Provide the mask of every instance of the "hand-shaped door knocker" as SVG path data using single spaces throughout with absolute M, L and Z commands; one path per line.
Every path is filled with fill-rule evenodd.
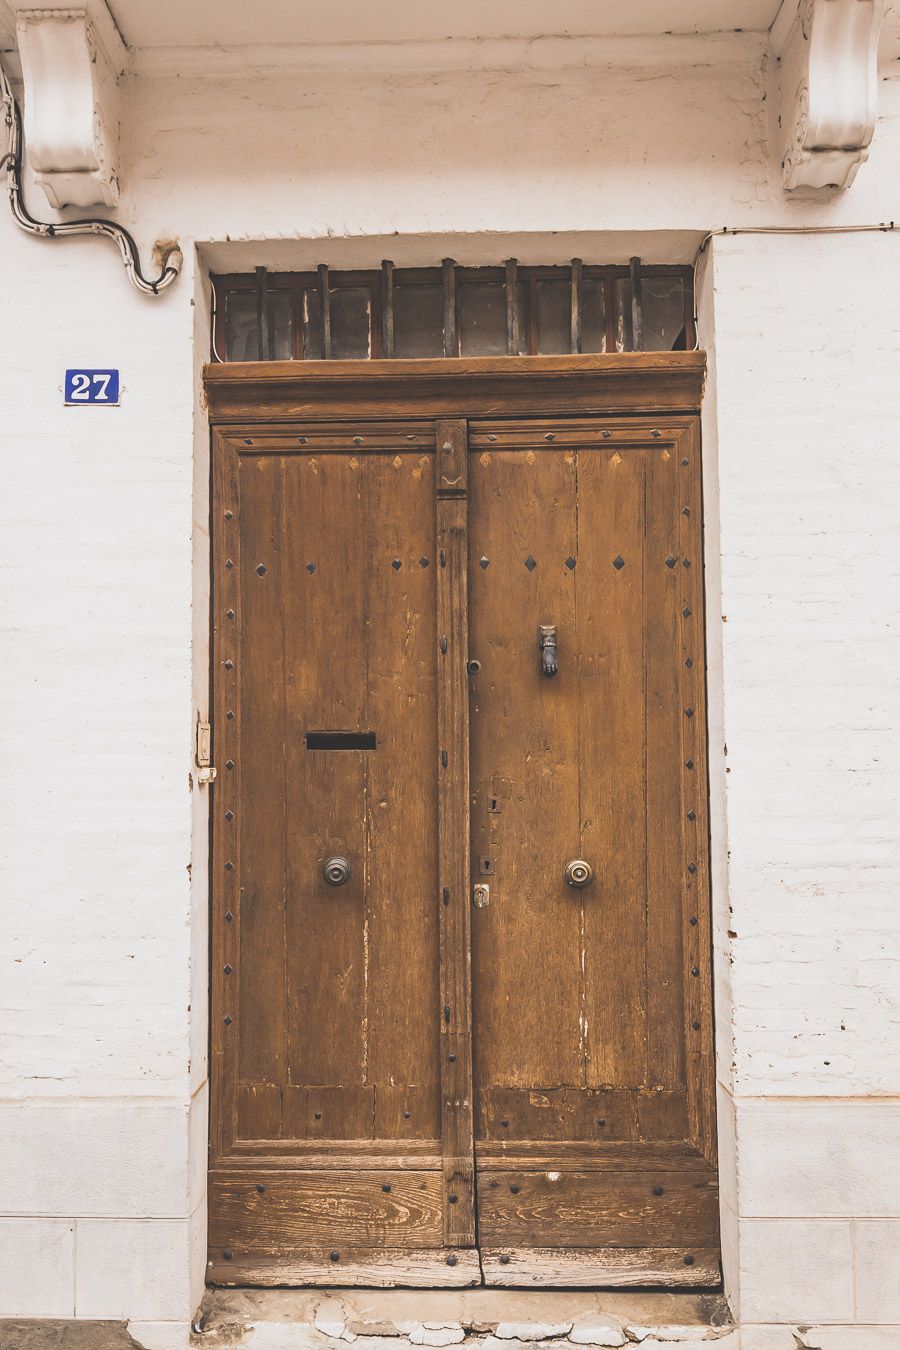
M 554 676 L 558 673 L 557 652 L 557 625 L 541 625 L 539 631 L 539 647 L 541 654 L 541 669 L 542 675 L 549 678 Z

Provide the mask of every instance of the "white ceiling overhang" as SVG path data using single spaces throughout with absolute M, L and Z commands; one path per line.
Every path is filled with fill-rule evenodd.
M 615 43 L 625 59 L 663 62 L 670 47 L 685 59 L 685 43 L 724 32 L 753 34 L 769 44 L 780 65 L 781 154 L 787 191 L 846 189 L 867 152 L 876 120 L 877 67 L 900 56 L 900 0 L 613 0 L 559 0 L 548 10 L 546 0 L 486 4 L 477 0 L 335 0 L 331 4 L 273 0 L 82 0 L 69 7 L 58 0 L 0 0 L 0 47 L 18 51 L 25 86 L 26 142 L 51 205 L 114 204 L 117 195 L 118 85 L 124 70 L 199 74 L 292 62 L 350 66 L 364 48 L 367 64 L 407 66 L 427 53 L 429 68 L 489 61 L 503 69 L 532 58 L 565 63 L 572 43 L 582 44 L 583 60 L 598 44 Z
M 294 0 L 155 0 L 107 0 L 108 8 L 125 44 L 134 51 L 191 47 L 298 46 L 336 43 L 423 42 L 456 38 L 485 39 L 509 37 L 650 35 L 655 34 L 696 34 L 735 30 L 766 31 L 774 20 L 781 0 L 557 0 L 549 9 L 545 0 L 517 0 L 513 3 L 486 3 L 482 0 L 415 0 L 333 0 L 329 3 L 298 3 Z M 30 0 L 26 8 L 62 8 L 40 0 Z M 9 8 L 23 8 L 17 0 Z

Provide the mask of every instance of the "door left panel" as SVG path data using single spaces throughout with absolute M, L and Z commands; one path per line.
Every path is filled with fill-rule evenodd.
M 437 712 L 435 585 L 434 435 L 426 424 L 309 427 L 215 434 L 213 508 L 214 754 L 218 772 L 214 793 L 212 998 L 213 1104 L 210 1187 L 210 1279 L 223 1283 L 448 1282 L 443 1237 L 439 1068 L 436 760 Z M 343 885 L 328 884 L 323 871 L 329 859 L 345 859 L 350 871 Z

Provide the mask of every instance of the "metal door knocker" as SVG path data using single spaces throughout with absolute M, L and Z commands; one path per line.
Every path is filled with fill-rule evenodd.
M 326 883 L 332 886 L 342 886 L 349 881 L 351 873 L 350 865 L 347 859 L 341 856 L 334 856 L 325 862 L 323 868 L 323 875 Z
M 539 631 L 539 647 L 541 654 L 541 669 L 543 676 L 550 678 L 555 676 L 558 672 L 557 653 L 557 625 L 541 625 Z

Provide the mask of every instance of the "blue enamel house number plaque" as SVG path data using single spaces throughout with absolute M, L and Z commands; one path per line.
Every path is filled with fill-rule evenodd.
M 103 404 L 114 406 L 119 405 L 120 391 L 119 369 L 67 369 L 65 373 L 64 400 L 66 405 Z

